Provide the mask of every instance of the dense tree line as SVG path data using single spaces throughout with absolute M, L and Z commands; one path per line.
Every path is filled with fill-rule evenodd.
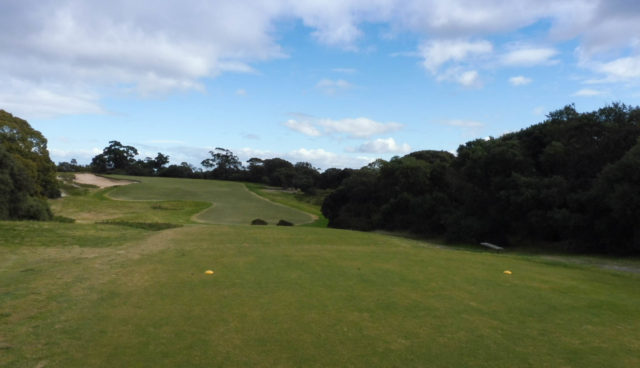
M 323 212 L 333 227 L 367 230 L 380 229 L 409 231 L 428 236 L 443 236 L 452 241 L 489 241 L 506 245 L 524 242 L 575 251 L 607 253 L 640 253 L 640 109 L 615 104 L 589 113 L 578 113 L 572 105 L 551 113 L 546 121 L 496 139 L 478 139 L 460 146 L 455 156 L 446 152 L 422 151 L 384 161 L 380 160 L 355 172 L 324 200 Z
M 247 165 L 243 165 L 237 156 L 230 150 L 219 147 L 209 152 L 209 157 L 201 161 L 201 165 L 204 169 L 197 168 L 186 162 L 176 165 L 168 165 L 170 157 L 159 152 L 155 158 L 135 159 L 139 152 L 135 147 L 122 144 L 118 141 L 112 140 L 102 153 L 95 156 L 89 166 L 78 165 L 75 159 L 70 162 L 60 162 L 57 170 L 69 172 L 90 171 L 101 174 L 123 174 L 141 176 L 155 176 L 185 178 L 208 179 L 242 181 L 252 182 L 285 188 L 299 189 L 306 193 L 314 193 L 319 189 L 334 189 L 354 170 L 332 168 L 321 173 L 308 162 L 302 162 L 292 163 L 281 158 L 263 159 L 254 157 L 247 160 Z
M 0 110 L 0 220 L 17 219 L 48 220 L 52 217 L 46 198 L 55 198 L 60 196 L 56 175 L 56 168 L 49 156 L 47 148 L 47 141 L 40 132 L 34 129 L 24 120 L 14 116 L 4 110 Z

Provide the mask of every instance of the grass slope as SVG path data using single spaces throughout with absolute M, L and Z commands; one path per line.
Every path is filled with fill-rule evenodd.
M 308 223 L 314 220 L 312 216 L 304 212 L 268 201 L 248 191 L 242 183 L 222 181 L 164 178 L 113 176 L 119 178 L 139 181 L 140 183 L 116 188 L 108 194 L 111 198 L 126 200 L 182 200 L 208 202 L 213 202 L 213 206 L 199 214 L 196 218 L 201 222 L 224 224 L 249 224 L 254 218 L 262 218 L 270 224 L 276 224 L 280 218 L 296 224 Z
M 316 200 L 315 197 L 299 193 L 293 193 L 285 191 L 268 189 L 262 184 L 250 183 L 245 183 L 246 187 L 252 192 L 273 202 L 279 203 L 311 214 L 316 218 L 312 223 L 305 224 L 304 226 L 319 227 L 327 227 L 328 223 L 328 219 L 321 213 L 321 206 L 310 202 L 309 200 Z
M 640 275 L 605 270 L 538 257 L 451 250 L 418 241 L 377 234 L 306 227 L 188 224 L 182 227 L 154 232 L 121 226 L 74 223 L 0 222 L 0 367 L 103 367 L 124 366 L 147 367 L 273 366 L 588 367 L 635 367 L 640 365 Z M 128 202 L 110 201 L 124 205 L 122 215 L 134 222 L 149 215 L 139 208 L 132 212 Z M 215 275 L 204 275 L 206 269 L 215 270 Z

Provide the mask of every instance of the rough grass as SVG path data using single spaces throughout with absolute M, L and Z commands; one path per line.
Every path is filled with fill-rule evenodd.
M 272 366 L 529 367 L 640 367 L 640 275 L 613 271 L 541 257 L 452 250 L 416 240 L 369 233 L 302 227 L 189 224 L 177 200 L 148 202 L 111 201 L 100 192 L 83 202 L 71 197 L 63 199 L 57 208 L 78 215 L 102 205 L 115 218 L 129 217 L 131 222 L 152 218 L 172 219 L 171 223 L 184 222 L 182 227 L 154 232 L 131 227 L 85 223 L 23 222 L 0 222 L 0 367 L 149 367 Z M 216 271 L 212 276 L 203 274 L 208 269 Z
M 327 227 L 328 221 L 321 211 L 321 205 L 317 202 L 315 197 L 301 193 L 293 193 L 285 191 L 267 189 L 263 184 L 249 183 L 245 183 L 248 190 L 273 202 L 282 204 L 299 210 L 311 214 L 316 218 L 313 222 L 305 224 L 302 226 L 317 227 Z
M 115 178 L 141 181 L 136 184 L 118 187 L 108 193 L 111 198 L 126 200 L 151 200 L 196 201 L 213 203 L 212 207 L 197 215 L 196 219 L 201 222 L 223 224 L 249 224 L 254 218 L 261 218 L 274 225 L 281 218 L 296 224 L 302 224 L 312 222 L 314 218 L 309 214 L 293 208 L 268 201 L 248 191 L 242 183 L 223 181 L 188 179 L 112 176 Z
M 74 219 L 81 223 L 91 223 L 109 220 L 147 222 L 162 222 L 182 224 L 194 223 L 193 217 L 211 206 L 211 203 L 194 201 L 117 201 L 106 197 L 109 193 L 118 188 L 113 187 L 93 191 L 84 195 L 76 195 L 50 201 L 50 205 L 55 214 Z
M 12 347 L 0 355 L 1 366 L 33 366 L 45 360 L 50 366 L 78 367 L 83 366 L 363 366 L 506 367 L 517 366 L 632 367 L 640 365 L 640 307 L 639 277 L 560 263 L 532 261 L 524 257 L 441 249 L 419 242 L 373 234 L 323 229 L 208 225 L 191 226 L 166 231 L 114 248 L 86 249 L 40 248 L 14 253 L 0 268 L 2 342 Z M 203 274 L 209 268 L 216 272 L 211 276 Z M 510 277 L 502 273 L 506 269 L 514 271 Z

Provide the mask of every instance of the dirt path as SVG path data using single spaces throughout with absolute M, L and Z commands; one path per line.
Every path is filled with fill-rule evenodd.
M 86 184 L 95 185 L 101 188 L 126 185 L 130 184 L 135 183 L 134 181 L 124 180 L 117 180 L 103 177 L 88 173 L 76 173 L 74 181 L 81 184 Z

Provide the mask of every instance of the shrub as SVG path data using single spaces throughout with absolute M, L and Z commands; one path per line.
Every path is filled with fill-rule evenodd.
M 277 224 L 277 226 L 294 226 L 294 224 L 285 220 L 282 220 L 281 218 Z
M 251 221 L 251 225 L 267 225 L 268 223 L 264 220 L 258 218 Z

